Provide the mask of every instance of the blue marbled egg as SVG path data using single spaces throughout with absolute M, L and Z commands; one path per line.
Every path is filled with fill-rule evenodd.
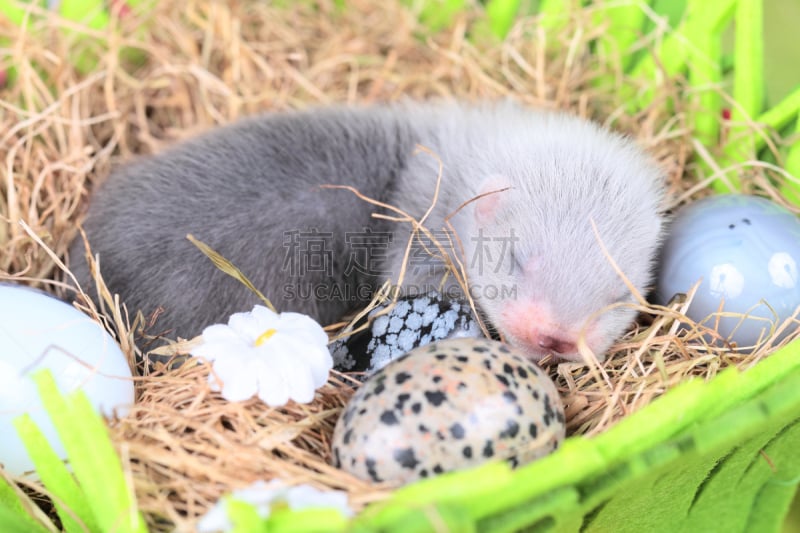
M 747 316 L 720 317 L 718 330 L 721 336 L 745 351 L 770 336 L 770 331 L 792 316 L 800 304 L 800 284 L 798 280 L 798 265 L 800 261 L 800 221 L 788 210 L 764 198 L 745 195 L 732 194 L 709 197 L 686 206 L 677 213 L 662 252 L 656 299 L 664 305 L 677 293 L 686 293 L 698 281 L 702 281 L 687 313 L 696 323 L 705 320 L 705 325 L 713 327 L 718 317 L 713 315 L 724 301 L 723 312 Z

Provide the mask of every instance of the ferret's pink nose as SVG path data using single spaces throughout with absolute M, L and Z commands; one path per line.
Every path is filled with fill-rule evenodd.
M 554 352 L 558 354 L 573 353 L 577 351 L 575 343 L 547 335 L 541 335 L 535 339 L 536 344 L 544 350 Z
M 547 305 L 528 302 L 517 302 L 507 306 L 503 315 L 502 325 L 504 332 L 512 336 L 513 340 L 527 346 L 541 357 L 548 353 L 571 356 L 577 352 L 575 339 L 567 329 L 559 325 L 555 320 Z

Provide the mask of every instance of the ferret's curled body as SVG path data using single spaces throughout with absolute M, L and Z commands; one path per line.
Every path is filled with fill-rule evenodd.
M 652 261 L 662 232 L 662 173 L 632 142 L 584 120 L 560 114 L 531 111 L 509 103 L 480 106 L 410 103 L 360 109 L 342 108 L 264 115 L 219 128 L 162 153 L 118 168 L 93 196 L 84 227 L 107 284 L 132 308 L 149 313 L 161 305 L 166 311 L 158 323 L 184 338 L 199 334 L 206 325 L 226 321 L 229 314 L 250 309 L 259 300 L 247 289 L 217 269 L 185 236 L 191 233 L 238 266 L 279 309 L 305 312 L 325 324 L 338 320 L 346 312 L 363 305 L 371 289 L 388 277 L 396 281 L 412 225 L 372 217 L 379 209 L 347 190 L 324 188 L 320 185 L 345 185 L 420 219 L 431 206 L 441 165 L 441 190 L 425 226 L 435 231 L 444 227 L 447 215 L 461 240 L 472 295 L 487 318 L 509 341 L 528 350 L 533 358 L 552 352 L 564 358 L 577 359 L 577 338 L 582 331 L 589 347 L 600 356 L 633 320 L 634 312 L 624 306 L 596 313 L 612 303 L 631 300 L 630 292 L 603 252 L 599 239 L 627 278 L 641 291 L 650 281 Z M 424 290 L 437 282 L 442 271 L 414 252 L 403 283 L 412 291 Z M 90 282 L 81 238 L 71 248 L 71 267 L 83 284 Z

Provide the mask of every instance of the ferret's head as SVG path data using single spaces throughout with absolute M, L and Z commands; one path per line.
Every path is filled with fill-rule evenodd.
M 503 147 L 507 155 L 484 177 L 476 194 L 485 196 L 469 205 L 459 231 L 464 245 L 472 294 L 487 318 L 508 341 L 526 350 L 535 359 L 551 353 L 562 359 L 583 361 L 577 347 L 580 336 L 600 360 L 635 318 L 634 299 L 622 275 L 642 294 L 652 279 L 652 264 L 662 235 L 662 172 L 632 142 L 585 121 L 557 115 L 548 117 L 550 135 L 525 137 Z

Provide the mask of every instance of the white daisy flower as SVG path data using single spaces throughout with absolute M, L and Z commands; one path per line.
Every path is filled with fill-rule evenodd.
M 263 519 L 268 519 L 273 506 L 288 506 L 292 511 L 310 507 L 338 509 L 345 518 L 351 517 L 353 513 L 348 504 L 347 493 L 340 491 L 321 491 L 309 485 L 287 486 L 277 479 L 268 483 L 257 481 L 247 488 L 233 491 L 230 495 L 223 497 L 197 524 L 197 533 L 209 533 L 226 532 L 232 530 L 233 526 L 228 517 L 225 507 L 229 499 L 248 503 L 256 507 L 257 514 Z
M 205 328 L 202 334 L 202 344 L 192 350 L 193 355 L 203 357 L 212 362 L 214 371 L 208 376 L 212 390 L 221 391 L 223 397 L 230 401 L 244 401 L 255 395 L 272 407 L 284 405 L 291 399 L 299 403 L 310 403 L 314 398 L 315 390 L 327 382 L 328 375 L 333 366 L 333 360 L 327 347 L 328 337 L 321 326 L 309 316 L 293 312 L 276 313 L 261 305 L 256 305 L 251 312 L 232 314 L 227 325 L 217 324 Z

